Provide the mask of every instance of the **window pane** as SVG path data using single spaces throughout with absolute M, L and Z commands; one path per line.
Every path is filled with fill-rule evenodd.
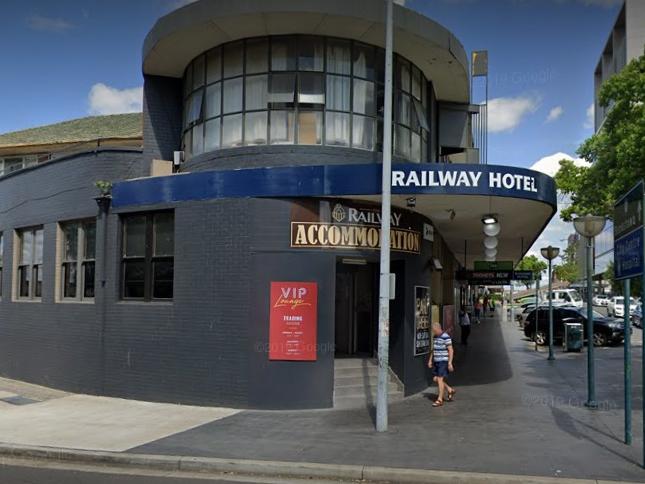
M 84 255 L 85 259 L 95 259 L 96 233 L 96 222 L 89 222 L 84 225 L 85 246 L 84 251 Z
M 221 79 L 221 49 L 218 48 L 211 51 L 207 54 L 207 82 L 210 83 L 217 81 Z
M 422 76 L 420 70 L 416 67 L 412 65 L 412 91 L 411 89 L 412 94 L 417 100 L 421 101 L 421 90 Z
M 245 116 L 245 145 L 258 145 L 267 144 L 267 111 L 259 112 L 247 113 Z
M 400 157 L 409 158 L 410 156 L 410 131 L 406 128 L 396 124 L 394 132 L 394 136 L 395 154 Z
M 246 74 L 250 74 L 264 72 L 268 72 L 268 42 L 264 39 L 257 40 L 250 40 L 247 42 L 246 53 Z
M 157 261 L 153 262 L 153 298 L 158 299 L 171 299 L 173 296 L 173 287 L 174 265 L 173 260 L 167 261 Z
M 413 103 L 415 111 L 416 118 L 418 123 L 425 131 L 429 131 L 429 126 L 426 115 L 425 110 L 422 105 L 418 100 L 413 98 Z
M 293 111 L 271 111 L 271 144 L 294 144 L 294 115 Z
M 34 257 L 34 264 L 38 264 L 42 263 L 43 259 L 43 229 L 36 229 L 34 237 L 35 250 Z
M 198 124 L 193 128 L 192 133 L 192 144 L 191 151 L 192 155 L 198 155 L 203 153 L 203 124 Z
M 19 269 L 19 297 L 29 297 L 30 293 L 31 273 L 30 266 L 20 266 Z
M 374 83 L 372 82 L 354 79 L 353 106 L 353 111 L 356 113 L 365 114 L 373 116 L 376 114 Z
M 295 95 L 295 74 L 271 74 L 271 82 L 269 100 L 272 103 L 290 104 L 294 103 Z
M 23 158 L 4 158 L 4 174 L 6 174 L 19 170 L 23 168 Z
M 78 250 L 78 224 L 74 223 L 69 223 L 64 225 L 63 231 L 64 235 L 64 246 L 63 257 L 65 261 L 73 261 L 77 260 Z
M 353 115 L 352 138 L 352 146 L 358 148 L 369 150 L 374 150 L 374 130 L 375 122 L 373 118 L 365 117 L 363 116 Z
M 237 114 L 230 116 L 225 116 L 222 121 L 223 123 L 221 144 L 222 148 L 238 147 L 242 145 L 242 124 L 243 114 Z
M 324 42 L 322 38 L 303 37 L 298 39 L 299 54 L 298 57 L 298 69 L 302 71 L 322 71 L 324 64 L 323 60 L 324 46 Z
M 273 39 L 271 47 L 271 66 L 272 70 L 276 71 L 295 70 L 296 66 L 296 59 L 294 43 L 292 38 L 282 38 L 280 39 Z
M 226 113 L 238 112 L 242 111 L 243 87 L 243 77 L 230 80 L 224 81 L 223 92 L 223 112 Z
M 227 78 L 241 75 L 243 72 L 243 42 L 240 41 L 224 46 L 224 77 Z
M 189 64 L 186 69 L 184 76 L 184 98 L 186 98 L 190 93 L 192 89 L 192 64 Z
M 351 73 L 351 47 L 350 42 L 344 41 L 329 40 L 327 47 L 327 72 L 348 75 Z
M 83 298 L 93 298 L 95 295 L 95 262 L 84 262 L 83 265 Z
M 42 295 L 42 265 L 35 265 L 34 267 L 33 265 L 35 283 L 34 288 L 34 297 L 41 297 Z
M 189 105 L 186 122 L 187 122 L 187 126 L 192 124 L 200 120 L 202 116 L 202 112 L 203 96 L 204 92 L 202 88 L 192 94 L 188 101 Z
M 398 87 L 402 89 L 406 92 L 410 92 L 410 76 L 411 78 L 410 69 L 410 63 L 397 56 L 396 71 L 396 75 L 397 83 Z
M 145 239 L 146 217 L 144 216 L 139 215 L 135 216 L 129 216 L 124 219 L 124 241 L 125 257 L 139 256 L 142 257 L 145 255 Z
M 311 104 L 324 104 L 325 100 L 324 89 L 323 76 L 318 74 L 300 74 L 299 77 L 300 81 L 298 99 L 298 103 Z
M 206 93 L 206 105 L 205 118 L 210 118 L 221 115 L 221 84 L 219 82 L 215 84 L 208 87 Z
M 353 57 L 354 76 L 356 76 L 368 79 L 373 80 L 375 75 L 374 62 L 374 50 L 372 47 L 355 44 L 354 48 Z
M 218 119 L 211 120 L 205 123 L 204 146 L 205 152 L 213 151 L 219 149 L 220 145 L 220 127 L 221 123 L 220 118 L 216 118 Z
M 24 231 L 21 235 L 22 248 L 20 260 L 21 264 L 30 264 L 33 260 L 33 231 Z
M 327 75 L 327 81 L 326 104 L 327 109 L 343 111 L 350 111 L 350 78 L 341 76 Z
M 190 157 L 192 155 L 191 151 L 192 141 L 192 130 L 189 130 L 184 133 L 183 144 L 183 148 L 185 152 L 186 157 Z
M 145 263 L 142 261 L 124 261 L 124 275 L 123 296 L 126 298 L 144 298 L 145 284 L 144 280 L 145 276 Z
M 268 99 L 268 75 L 261 75 L 248 77 L 246 79 L 245 109 L 250 110 L 267 109 Z
M 196 58 L 193 62 L 193 90 L 194 90 L 204 85 L 205 77 L 205 57 L 201 56 Z
M 322 112 L 300 112 L 298 118 L 298 140 L 299 144 L 308 145 L 318 145 L 322 143 Z
M 77 266 L 75 262 L 71 263 L 63 263 L 63 297 L 68 298 L 76 298 L 77 276 Z
M 154 256 L 165 255 L 174 255 L 174 214 L 170 212 L 162 212 L 154 215 L 154 225 L 153 229 L 154 243 Z
M 412 161 L 419 162 L 421 161 L 421 138 L 419 134 L 413 132 L 411 135 L 411 154 L 410 158 Z
M 325 131 L 326 139 L 325 141 L 326 145 L 337 146 L 349 146 L 350 140 L 350 119 L 349 114 L 344 113 L 328 112 L 326 115 L 326 126 Z
M 411 105 L 410 96 L 406 94 L 401 93 L 397 93 L 396 114 L 395 118 L 396 122 L 408 126 L 410 125 L 411 111 Z

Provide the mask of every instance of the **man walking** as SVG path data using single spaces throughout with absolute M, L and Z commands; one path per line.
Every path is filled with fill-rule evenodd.
M 459 323 L 461 330 L 461 345 L 467 346 L 468 342 L 468 338 L 470 334 L 471 328 L 471 323 L 470 318 L 467 312 L 461 308 L 459 318 Z
M 452 363 L 454 354 L 451 337 L 442 328 L 440 323 L 432 323 L 433 343 L 433 349 L 430 355 L 428 363 L 428 367 L 433 369 L 433 380 L 438 384 L 439 393 L 437 398 L 432 405 L 434 407 L 439 407 L 443 405 L 444 401 L 444 393 L 448 401 L 452 401 L 456 392 L 445 380 L 449 373 L 454 370 Z

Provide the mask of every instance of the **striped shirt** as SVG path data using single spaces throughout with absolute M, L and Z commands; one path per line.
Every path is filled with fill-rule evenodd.
M 452 345 L 451 337 L 445 332 L 438 337 L 434 337 L 433 342 L 433 362 L 449 361 L 449 356 L 448 347 Z

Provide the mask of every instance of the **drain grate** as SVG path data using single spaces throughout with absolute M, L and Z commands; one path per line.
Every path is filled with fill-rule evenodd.
M 4 398 L 0 398 L 0 402 L 1 401 L 14 405 L 26 405 L 35 403 L 39 403 L 39 400 L 36 400 L 28 398 L 18 395 L 14 396 Z

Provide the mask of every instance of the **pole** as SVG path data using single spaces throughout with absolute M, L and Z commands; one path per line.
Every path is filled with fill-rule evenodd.
M 376 411 L 376 431 L 381 432 L 387 431 L 388 423 L 389 345 L 389 314 L 390 280 L 390 240 L 391 194 L 392 131 L 392 91 L 393 69 L 392 61 L 393 57 L 393 0 L 386 0 L 386 31 L 385 74 L 383 151 L 382 174 L 381 230 L 380 239 L 380 277 L 379 300 L 378 367 L 378 377 Z
M 642 420 L 643 454 L 643 459 L 642 464 L 645 469 L 645 337 L 642 345 L 642 369 L 641 373 L 642 377 L 642 404 L 643 416 Z M 645 305 L 645 270 L 641 277 L 641 289 L 642 293 L 641 298 L 641 319 L 642 317 L 643 309 Z M 645 192 L 644 190 L 642 204 L 643 213 L 645 213 Z M 643 259 L 645 262 L 645 243 L 643 245 Z M 645 241 L 645 224 L 643 227 L 643 240 Z M 645 325 L 643 328 L 643 334 L 645 334 Z
M 511 280 L 510 282 L 510 322 L 513 323 L 514 321 L 514 303 L 513 292 L 514 294 L 513 288 L 513 284 Z
M 586 247 L 586 272 L 587 294 L 587 339 L 588 343 L 587 360 L 587 372 L 588 394 L 588 399 L 585 405 L 590 408 L 597 408 L 595 392 L 595 370 L 594 347 L 594 340 L 593 336 L 594 332 L 593 315 L 592 275 L 593 271 L 592 262 L 592 245 L 593 239 L 588 236 Z
M 540 280 L 540 276 L 538 273 L 538 277 L 536 280 L 536 294 L 535 298 L 536 302 L 535 309 L 535 326 L 536 336 L 537 334 L 538 328 L 539 305 L 539 290 Z M 535 351 L 539 351 L 538 350 L 537 336 L 534 338 L 535 340 Z
M 549 332 L 548 337 L 549 353 L 548 360 L 555 360 L 555 357 L 553 349 L 553 322 L 552 285 L 552 259 L 549 259 L 548 270 L 548 282 L 549 304 Z
M 623 318 L 624 326 L 624 443 L 631 446 L 632 440 L 632 409 L 631 386 L 631 339 L 630 335 L 631 331 L 630 314 L 630 279 L 624 279 L 624 314 Z

